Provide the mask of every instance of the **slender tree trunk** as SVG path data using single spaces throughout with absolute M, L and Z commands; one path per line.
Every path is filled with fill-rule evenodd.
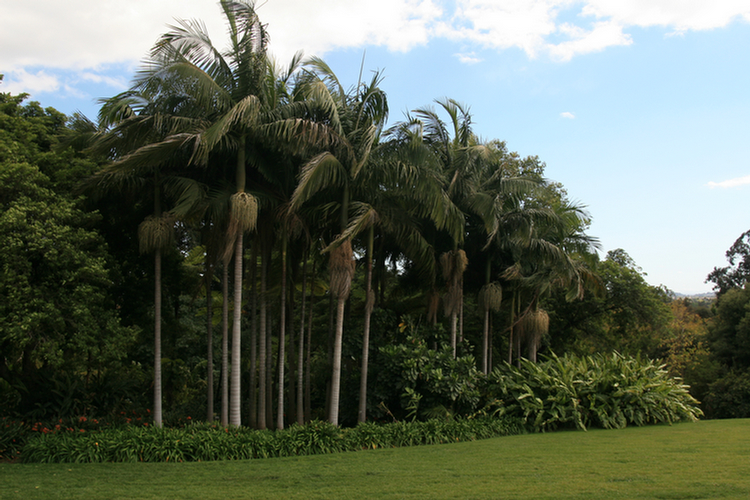
M 268 257 L 265 242 L 261 242 L 261 280 L 260 287 L 259 350 L 258 369 L 259 379 L 258 384 L 259 390 L 258 401 L 257 424 L 258 429 L 266 429 L 267 425 L 266 416 L 266 386 L 267 330 L 267 297 L 266 299 Z
M 250 348 L 249 409 L 249 422 L 251 428 L 257 428 L 257 397 L 258 393 L 257 386 L 257 362 L 258 324 L 257 305 L 258 300 L 257 285 L 257 277 L 258 243 L 256 238 L 252 245 L 251 270 L 251 323 Z
M 461 303 L 459 305 L 459 343 L 463 343 L 464 339 L 464 302 L 462 297 Z M 463 279 L 461 279 L 461 287 L 463 290 Z
M 213 276 L 213 266 L 207 262 L 205 266 L 206 270 L 205 283 L 207 302 L 206 306 L 207 308 L 207 415 L 206 420 L 211 423 L 214 419 L 214 404 L 213 343 L 213 302 L 212 298 L 211 287 Z M 207 261 L 209 257 L 207 253 L 206 257 Z
M 366 282 L 366 292 L 365 311 L 362 354 L 361 369 L 358 418 L 359 422 L 366 422 L 367 398 L 368 366 L 369 362 L 369 350 L 370 322 L 375 300 L 374 293 L 372 289 L 373 260 L 374 242 L 374 229 L 371 225 L 368 234 Z
M 314 311 L 315 295 L 314 291 L 315 283 L 315 262 L 313 262 L 313 267 L 311 275 L 310 298 L 310 307 L 307 330 L 306 353 L 305 386 L 305 420 L 306 422 L 311 420 L 311 359 L 312 331 Z
M 451 332 L 451 337 L 450 337 L 452 353 L 453 358 L 455 359 L 457 355 L 457 326 L 458 318 L 456 312 L 452 312 L 450 316 Z
M 155 273 L 154 307 L 155 325 L 154 356 L 154 424 L 157 428 L 162 426 L 162 380 L 161 347 L 161 312 L 162 302 L 161 279 L 161 251 L 158 247 L 155 251 L 154 263 Z
M 297 376 L 296 372 L 297 362 L 297 355 L 295 329 L 293 324 L 295 316 L 295 305 L 297 300 L 295 295 L 296 289 L 294 275 L 291 278 L 291 286 L 287 287 L 288 291 L 287 308 L 287 317 L 288 343 L 286 365 L 288 368 L 287 373 L 285 403 L 286 411 L 285 420 L 290 423 L 296 421 L 297 410 L 296 407 L 296 396 L 297 392 L 296 388 Z
M 328 293 L 329 302 L 328 306 L 329 310 L 329 325 L 327 339 L 327 356 L 328 366 L 333 367 L 333 357 L 334 345 L 336 322 L 336 318 L 335 314 L 336 310 L 334 297 L 329 288 L 329 295 Z M 327 412 L 330 409 L 331 403 L 331 379 L 329 378 L 326 383 L 326 399 L 325 406 Z
M 270 428 L 273 428 L 274 423 L 273 418 L 273 364 L 272 335 L 266 335 L 266 349 L 267 353 L 266 362 L 266 421 Z M 268 332 L 273 328 L 267 328 Z
M 222 367 L 221 376 L 222 396 L 221 419 L 221 424 L 225 427 L 229 425 L 229 332 L 228 325 L 229 281 L 228 260 L 225 259 L 223 267 L 222 284 L 223 303 L 222 308 Z
M 241 323 L 242 301 L 242 290 L 243 235 L 240 230 L 235 246 L 234 281 L 234 302 L 232 336 L 230 399 L 230 426 L 241 426 Z
M 493 317 L 494 316 L 490 315 L 490 322 L 488 340 L 488 373 L 492 371 L 493 363 L 493 350 L 494 340 L 493 321 Z
M 344 310 L 346 301 L 346 296 L 340 296 L 337 300 L 337 314 L 336 329 L 334 337 L 332 368 L 331 391 L 329 412 L 329 422 L 338 426 L 340 390 L 341 362 L 343 331 Z
M 303 425 L 305 420 L 304 415 L 304 353 L 305 344 L 304 340 L 305 334 L 306 293 L 307 285 L 307 267 L 309 255 L 309 245 L 305 250 L 302 268 L 302 280 L 300 318 L 300 328 L 298 350 L 297 369 L 296 420 L 299 425 Z
M 489 307 L 485 306 L 484 309 L 483 337 L 482 344 L 482 371 L 484 374 L 488 374 L 488 356 L 489 334 L 489 321 L 490 311 Z
M 287 275 L 287 237 L 285 228 L 283 228 L 282 233 L 281 264 L 282 268 L 281 273 L 281 294 L 280 315 L 279 342 L 278 373 L 278 379 L 277 424 L 276 428 L 280 430 L 284 428 L 284 393 L 285 371 L 285 352 L 286 330 L 286 297 Z

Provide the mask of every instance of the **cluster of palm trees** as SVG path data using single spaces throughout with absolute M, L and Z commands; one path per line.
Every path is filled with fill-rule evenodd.
M 364 320 L 359 419 L 366 420 L 370 318 L 376 303 L 377 267 L 384 267 L 386 254 L 419 275 L 424 286 L 425 318 L 436 324 L 440 302 L 450 325 L 450 343 L 454 354 L 463 335 L 464 280 L 470 265 L 483 271 L 479 303 L 484 315 L 481 368 L 486 374 L 492 366 L 492 312 L 498 311 L 503 297 L 511 299 L 509 360 L 519 358 L 523 339 L 533 359 L 546 323 L 540 300 L 552 286 L 563 286 L 572 298 L 580 295 L 592 277 L 585 262 L 595 242 L 584 233 L 589 219 L 581 208 L 567 202 L 561 188 L 542 179 L 538 161 L 508 153 L 501 141 L 481 141 L 472 130 L 470 110 L 449 98 L 418 110 L 386 130 L 388 107 L 379 72 L 347 90 L 323 60 L 295 58 L 281 69 L 267 55 L 268 36 L 251 3 L 240 0 L 221 0 L 230 41 L 228 50 L 218 50 L 199 21 L 181 21 L 158 40 L 129 90 L 103 102 L 93 148 L 112 159 L 88 184 L 101 194 L 116 188 L 153 203 L 153 213 L 138 227 L 141 252 L 153 254 L 155 270 L 154 299 L 155 342 L 154 419 L 158 426 L 162 422 L 160 354 L 161 254 L 174 243 L 174 227 L 189 227 L 204 256 L 208 320 L 208 418 L 214 416 L 211 287 L 217 270 L 222 269 L 223 316 L 222 341 L 222 424 L 241 425 L 242 313 L 247 312 L 251 321 L 249 425 L 261 428 L 269 427 L 272 363 L 269 303 L 277 300 L 278 310 L 277 428 L 284 428 L 286 360 L 296 358 L 296 421 L 303 422 L 310 397 L 303 392 L 306 357 L 309 364 L 310 337 L 305 338 L 307 298 L 313 299 L 312 254 L 323 253 L 329 261 L 328 292 L 336 303 L 327 418 L 338 425 L 345 310 L 355 274 L 355 255 L 364 262 Z M 269 271 L 273 262 L 281 269 L 278 295 L 269 293 Z M 292 309 L 297 306 L 300 320 L 296 346 L 293 338 Z M 302 290 L 298 300 L 291 300 L 298 284 Z M 243 303 L 244 288 L 252 292 Z M 297 350 L 289 357 L 286 346 Z

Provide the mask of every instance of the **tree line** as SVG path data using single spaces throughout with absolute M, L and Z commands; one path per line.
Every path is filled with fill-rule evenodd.
M 544 178 L 544 163 L 536 157 L 520 157 L 499 140 L 483 140 L 473 131 L 470 108 L 447 97 L 418 108 L 388 127 L 388 100 L 379 71 L 347 88 L 322 59 L 296 56 L 284 67 L 267 57 L 268 35 L 250 2 L 221 1 L 230 39 L 227 50 L 214 46 L 200 21 L 181 21 L 158 40 L 127 91 L 103 101 L 96 123 L 77 113 L 70 118 L 34 102 L 24 105 L 25 95 L 0 94 L 0 188 L 3 276 L 0 291 L 0 391 L 9 403 L 6 412 L 44 416 L 80 412 L 109 412 L 148 408 L 155 423 L 201 413 L 226 425 L 274 428 L 322 417 L 337 425 L 403 416 L 409 412 L 403 376 L 393 373 L 395 355 L 403 372 L 419 356 L 439 358 L 449 372 L 474 364 L 478 378 L 505 362 L 535 361 L 540 351 L 587 353 L 614 350 L 658 357 L 706 394 L 721 370 L 708 331 L 707 314 L 694 304 L 674 300 L 669 291 L 646 284 L 641 271 L 622 249 L 599 260 L 597 240 L 585 233 L 591 220 L 584 207 L 568 200 L 564 186 Z M 446 372 L 442 391 L 459 400 Z

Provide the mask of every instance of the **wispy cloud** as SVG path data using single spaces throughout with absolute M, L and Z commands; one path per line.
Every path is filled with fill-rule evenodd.
M 43 70 L 30 73 L 23 69 L 19 69 L 14 71 L 9 72 L 2 84 L 5 92 L 15 93 L 26 92 L 33 94 L 43 92 L 50 92 L 58 90 L 60 86 L 60 82 L 58 77 Z
M 707 185 L 711 188 L 732 188 L 736 187 L 750 184 L 750 175 L 745 176 L 718 182 L 709 181 Z
M 562 112 L 561 114 L 560 112 L 560 117 L 568 119 L 572 119 L 571 120 L 576 118 L 575 114 L 571 112 Z
M 127 81 L 121 77 L 112 77 L 95 73 L 89 72 L 84 72 L 80 74 L 81 80 L 96 83 L 102 83 L 108 86 L 119 90 L 123 90 L 127 88 Z
M 474 64 L 478 63 L 482 61 L 482 59 L 476 56 L 477 55 L 473 52 L 469 53 L 459 53 L 455 54 L 461 63 L 468 64 Z

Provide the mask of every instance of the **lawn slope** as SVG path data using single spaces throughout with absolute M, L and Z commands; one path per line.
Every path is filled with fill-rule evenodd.
M 725 420 L 612 430 L 573 431 L 504 437 L 465 443 L 344 453 L 331 455 L 243 461 L 173 464 L 169 463 L 65 464 L 0 464 L 0 499 L 269 499 L 392 498 L 415 499 L 432 498 L 637 499 L 642 498 L 671 499 L 750 498 L 750 420 Z

